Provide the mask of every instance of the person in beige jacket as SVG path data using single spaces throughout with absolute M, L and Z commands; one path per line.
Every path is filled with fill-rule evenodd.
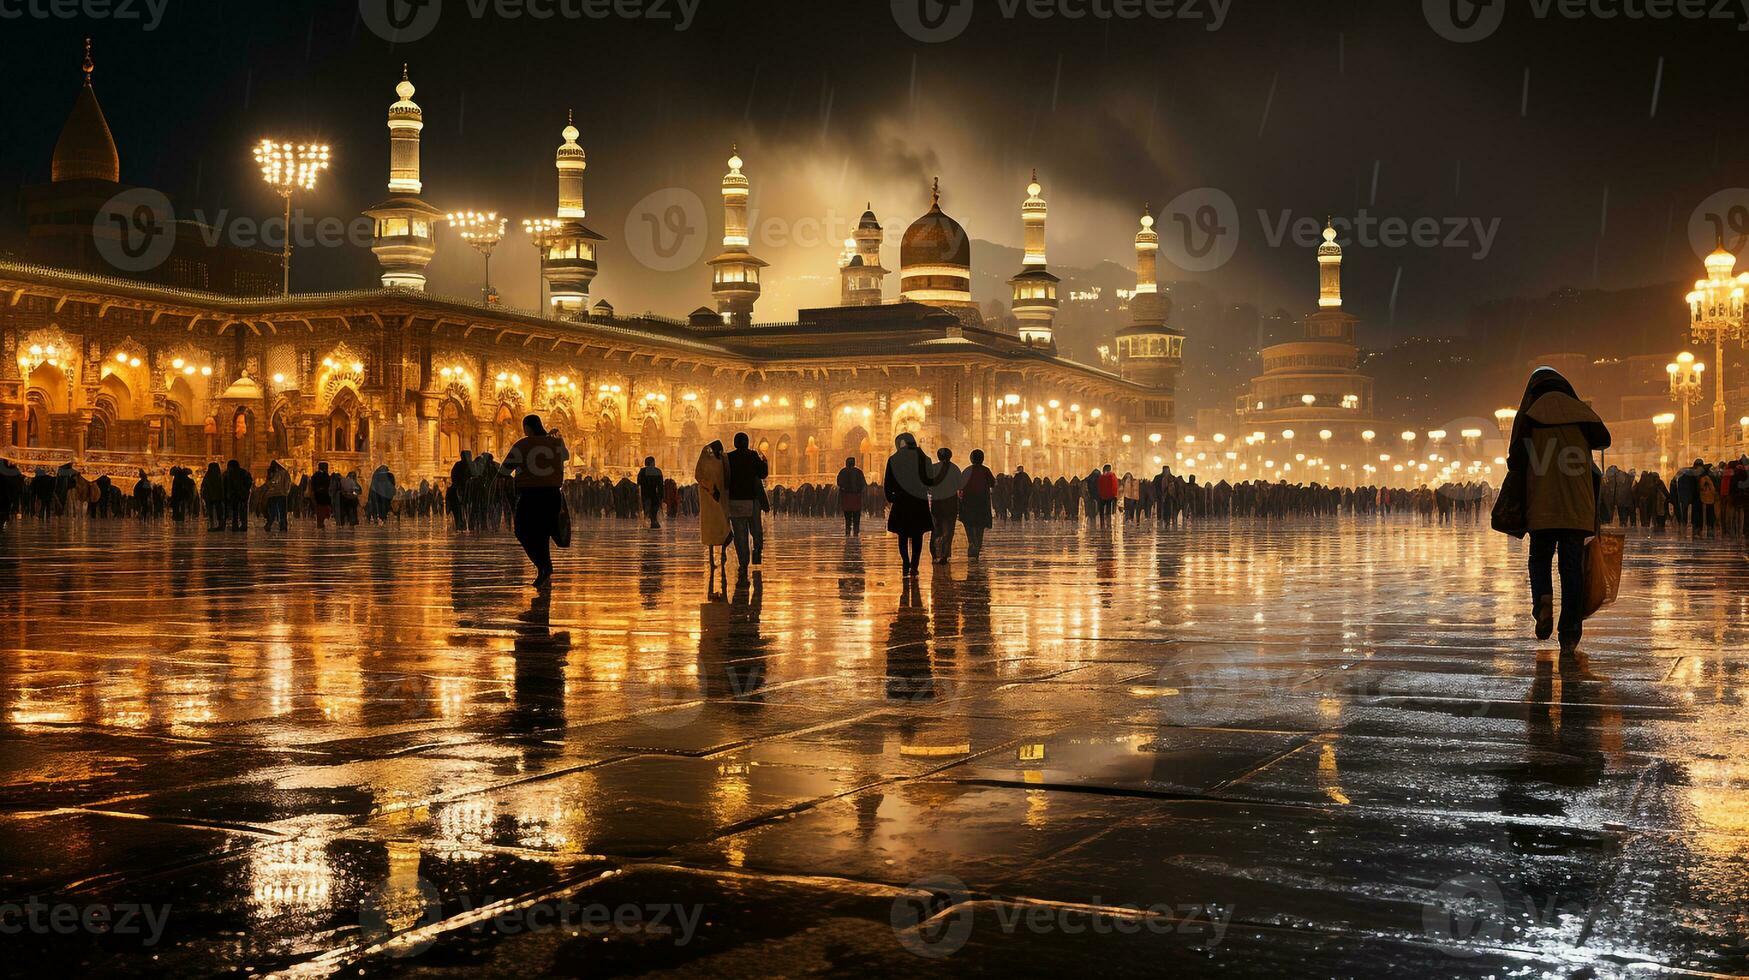
M 1522 510 L 1530 540 L 1530 578 L 1537 638 L 1546 641 L 1554 630 L 1552 561 L 1558 559 L 1562 591 L 1559 634 L 1563 660 L 1573 656 L 1582 636 L 1585 596 L 1585 541 L 1598 532 L 1601 477 L 1591 454 L 1610 447 L 1611 435 L 1599 416 L 1577 396 L 1570 382 L 1552 368 L 1540 367 L 1531 375 L 1512 434 L 1508 460 L 1509 471 L 1521 475 Z
M 706 547 L 710 568 L 713 573 L 720 563 L 725 570 L 727 566 L 726 552 L 732 536 L 725 505 L 727 471 L 725 455 L 721 441 L 713 441 L 702 450 L 694 474 L 698 489 L 701 543 Z

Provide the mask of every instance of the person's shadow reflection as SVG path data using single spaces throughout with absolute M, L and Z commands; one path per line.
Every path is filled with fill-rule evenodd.
M 915 577 L 907 577 L 903 583 L 900 601 L 889 629 L 886 650 L 887 695 L 889 700 L 919 703 L 933 701 L 935 693 L 929 650 L 930 628 L 929 614 L 923 604 L 920 585 Z
M 762 703 L 771 641 L 762 634 L 763 583 L 762 576 L 736 582 L 732 599 L 727 602 L 715 595 L 700 608 L 699 675 L 705 696 L 713 700 L 726 700 L 746 704 Z
M 639 594 L 644 609 L 657 609 L 662 593 L 663 576 L 662 559 L 663 555 L 660 545 L 654 541 L 646 541 L 640 555 L 639 576 Z
M 1539 657 L 1526 706 L 1526 762 L 1506 773 L 1507 784 L 1500 793 L 1504 812 L 1510 815 L 1557 816 L 1566 813 L 1566 797 L 1598 785 L 1609 767 L 1609 757 L 1621 753 L 1621 709 L 1612 682 L 1590 670 L 1589 660 L 1582 654 L 1558 665 L 1549 657 Z
M 566 683 L 564 670 L 571 645 L 570 632 L 551 630 L 551 594 L 543 589 L 531 597 L 528 610 L 516 615 L 512 701 L 508 719 L 510 732 L 524 734 L 563 728 L 565 722 Z

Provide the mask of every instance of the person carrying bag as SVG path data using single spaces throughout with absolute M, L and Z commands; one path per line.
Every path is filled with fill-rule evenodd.
M 1536 638 L 1546 641 L 1555 631 L 1553 564 L 1558 562 L 1562 597 L 1559 624 L 1562 661 L 1575 657 L 1586 617 L 1592 612 L 1589 587 L 1593 581 L 1609 595 L 1611 555 L 1613 551 L 1614 582 L 1618 585 L 1622 540 L 1602 540 L 1600 514 L 1601 471 L 1595 465 L 1591 453 L 1609 448 L 1612 436 L 1597 414 L 1579 398 L 1570 383 L 1552 368 L 1542 367 L 1532 373 L 1511 435 L 1508 453 L 1508 475 L 1494 513 L 1494 527 L 1504 533 L 1530 537 L 1529 568 Z M 1589 538 L 1597 547 L 1598 572 L 1590 573 Z

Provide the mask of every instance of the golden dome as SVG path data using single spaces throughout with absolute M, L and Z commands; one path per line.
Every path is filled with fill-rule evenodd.
M 970 268 L 972 255 L 970 239 L 961 225 L 942 211 L 939 202 L 939 180 L 933 190 L 934 200 L 930 211 L 915 221 L 906 231 L 901 242 L 901 267 L 942 266 L 956 266 Z
M 83 68 L 85 80 L 56 144 L 51 163 L 51 181 L 56 182 L 76 180 L 98 180 L 114 183 L 120 180 L 119 157 L 112 135 L 91 84 L 93 67 L 88 40 Z

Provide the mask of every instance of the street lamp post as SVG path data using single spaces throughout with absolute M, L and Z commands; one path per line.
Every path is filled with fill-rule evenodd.
M 528 234 L 541 262 L 537 267 L 537 286 L 538 308 L 544 314 L 546 310 L 544 264 L 552 244 L 563 228 L 563 223 L 557 218 L 535 218 L 522 221 L 524 233 Z
M 1658 469 L 1661 474 L 1669 472 L 1669 436 L 1671 427 L 1677 417 L 1671 413 L 1664 413 L 1653 417 L 1652 422 L 1656 431 L 1659 443 L 1659 462 Z
M 1681 458 L 1685 461 L 1691 456 L 1690 437 L 1690 408 L 1700 400 L 1702 379 L 1707 366 L 1697 361 L 1692 353 L 1682 352 L 1676 361 L 1667 365 L 1667 371 L 1670 377 L 1671 398 L 1679 407 L 1681 422 Z
M 283 295 L 289 296 L 292 243 L 292 199 L 295 192 L 315 190 L 318 173 L 328 169 L 331 155 L 329 147 L 323 144 L 292 144 L 264 138 L 256 146 L 254 156 L 264 180 L 284 201 L 284 241 L 282 257 Z
M 490 260 L 492 252 L 503 240 L 507 223 L 494 212 L 467 211 L 448 214 L 447 221 L 457 227 L 460 237 L 484 257 L 483 303 L 491 306 L 495 296 L 490 283 Z
M 1708 278 L 1696 282 L 1695 289 L 1687 298 L 1691 312 L 1691 335 L 1695 343 L 1712 342 L 1715 348 L 1715 401 L 1713 411 L 1713 440 L 1722 458 L 1727 449 L 1724 365 L 1724 345 L 1727 340 L 1743 340 L 1749 333 L 1744 320 L 1746 287 L 1749 287 L 1749 273 L 1733 276 L 1737 258 L 1724 248 L 1722 243 L 1705 261 Z

